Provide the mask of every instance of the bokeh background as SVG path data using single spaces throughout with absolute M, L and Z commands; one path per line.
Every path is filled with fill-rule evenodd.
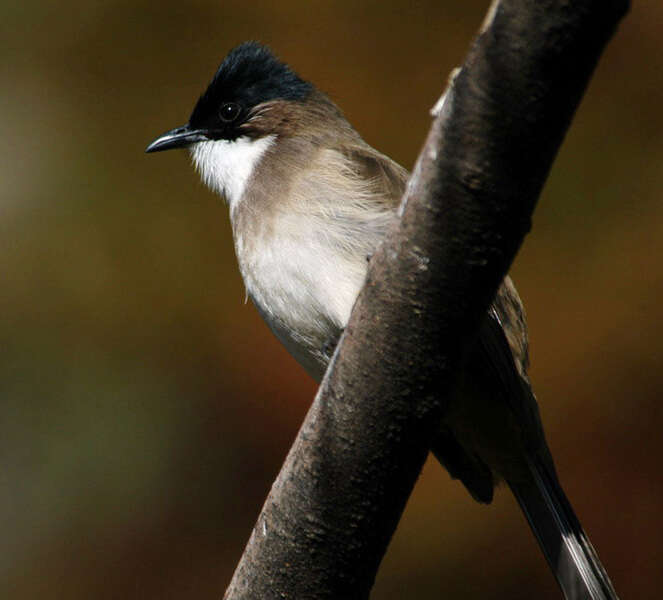
M 481 23 L 489 1 L 208 1 L 72 1 L 62 4 L 26 0 L 1 3 L 0 19 L 0 597 L 10 599 L 218 599 L 226 587 L 265 496 L 316 388 L 274 339 L 245 297 L 235 263 L 225 205 L 200 184 L 183 151 L 145 156 L 143 149 L 154 136 L 183 122 L 226 51 L 245 38 L 262 40 L 333 97 L 368 141 L 410 168 L 428 128 L 428 113 Z M 562 480 L 623 598 L 658 598 L 663 580 L 663 479 L 659 465 L 663 455 L 663 265 L 663 113 L 663 3 L 639 0 L 608 47 L 557 160 L 513 273 L 529 311 L 533 378 Z M 479 506 L 435 464 L 428 461 L 380 571 L 373 599 L 557 598 L 561 597 L 511 496 L 502 490 L 491 507 Z

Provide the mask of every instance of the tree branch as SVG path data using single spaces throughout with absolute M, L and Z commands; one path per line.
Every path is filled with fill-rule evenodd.
M 321 387 L 259 517 L 225 598 L 367 599 L 380 562 L 424 462 L 457 376 L 465 348 L 472 342 L 478 326 L 530 226 L 532 212 L 555 155 L 602 50 L 628 6 L 627 0 L 505 0 L 494 3 L 465 61 L 436 108 L 434 122 L 409 184 L 402 206 L 402 218 L 371 261 L 367 280 Z

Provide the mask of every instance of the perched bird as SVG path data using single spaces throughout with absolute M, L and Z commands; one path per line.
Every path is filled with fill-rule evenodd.
M 316 381 L 322 378 L 334 345 L 346 323 L 366 275 L 367 261 L 397 216 L 396 212 L 409 175 L 406 170 L 365 143 L 332 101 L 257 42 L 245 42 L 228 54 L 194 108 L 187 124 L 161 135 L 147 147 L 147 152 L 187 147 L 204 181 L 228 201 L 238 264 L 248 293 L 261 315 L 287 349 Z M 459 479 L 478 502 L 491 502 L 495 485 L 503 479 L 514 493 L 567 600 L 618 598 L 610 581 L 560 485 L 543 432 L 536 401 L 527 374 L 527 332 L 522 304 L 510 279 L 506 277 L 481 325 L 480 335 L 466 363 L 459 388 L 440 426 L 432 451 L 453 477 Z

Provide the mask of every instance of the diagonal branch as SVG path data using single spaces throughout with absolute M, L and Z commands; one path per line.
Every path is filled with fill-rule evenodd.
M 455 382 L 463 354 L 530 226 L 532 212 L 553 160 L 601 52 L 628 7 L 628 0 L 504 0 L 493 3 L 478 38 L 438 106 L 429 136 L 417 162 L 404 199 L 400 226 L 392 231 L 372 260 L 367 280 L 322 385 L 264 507 L 224 598 L 367 599 L 378 567 L 429 450 L 429 444 Z

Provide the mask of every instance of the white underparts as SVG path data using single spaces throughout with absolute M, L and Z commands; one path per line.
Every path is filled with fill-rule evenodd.
M 275 135 L 254 140 L 244 137 L 232 141 L 207 141 L 191 146 L 193 160 L 205 183 L 228 200 L 238 262 L 248 294 L 267 323 L 290 352 L 314 378 L 319 380 L 323 375 L 329 356 L 328 344 L 335 342 L 346 323 L 365 277 L 368 257 L 372 254 L 394 218 L 393 203 L 384 198 L 385 191 L 376 180 L 360 175 L 348 155 L 335 148 L 321 148 L 314 145 L 297 149 L 297 160 L 292 160 L 292 151 L 268 152 L 277 139 Z M 268 176 L 267 161 L 289 161 L 284 164 L 289 180 L 254 186 L 253 177 Z
M 233 141 L 223 140 L 213 140 L 195 143 L 191 146 L 190 151 L 193 161 L 203 180 L 210 188 L 224 196 L 229 204 L 231 212 L 240 200 L 256 166 L 265 152 L 273 143 L 275 139 L 274 134 L 254 140 L 247 137 L 239 137 Z

